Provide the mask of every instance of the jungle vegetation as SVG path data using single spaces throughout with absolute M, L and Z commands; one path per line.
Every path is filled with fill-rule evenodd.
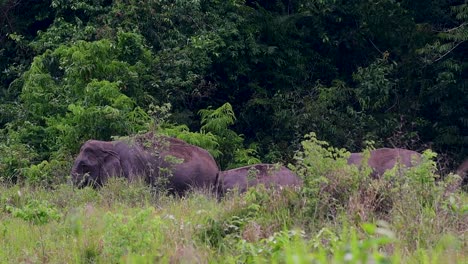
M 65 161 L 75 154 L 84 140 L 91 138 L 105 140 L 146 130 L 153 119 L 174 133 L 195 132 L 211 135 L 204 139 L 218 146 L 219 161 L 223 169 L 247 162 L 251 157 L 267 162 L 290 162 L 304 135 L 314 131 L 320 139 L 354 152 L 359 151 L 372 142 L 375 147 L 401 147 L 419 151 L 430 148 L 439 154 L 441 168 L 448 171 L 468 155 L 467 25 L 468 9 L 466 2 L 453 0 L 397 1 L 280 0 L 272 1 L 204 1 L 148 0 L 144 1 L 74 0 L 35 1 L 21 0 L 1 0 L 0 5 L 0 70 L 0 129 L 0 174 L 9 181 L 24 176 L 23 170 L 42 162 Z
M 467 193 L 454 187 L 460 179 L 449 173 L 468 156 L 468 5 L 465 0 L 88 0 L 0 0 L 0 262 L 21 263 L 152 263 L 156 262 L 305 263 L 440 263 L 441 259 L 454 263 L 467 261 Z M 259 188 L 218 201 L 209 194 L 191 193 L 186 199 L 157 194 L 147 186 L 114 180 L 99 190 L 88 188 L 77 190 L 68 184 L 70 169 L 82 143 L 89 139 L 109 140 L 150 131 L 178 137 L 209 150 L 223 170 L 260 162 L 288 164 L 305 181 L 302 190 L 269 191 Z M 346 166 L 346 155 L 376 147 L 399 147 L 423 152 L 424 162 L 401 177 L 395 170 L 381 179 L 370 179 L 368 171 Z

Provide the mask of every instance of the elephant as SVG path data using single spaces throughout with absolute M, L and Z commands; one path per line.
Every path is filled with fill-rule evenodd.
M 274 164 L 254 164 L 256 165 L 251 165 L 220 172 L 218 184 L 218 192 L 221 196 L 230 190 L 237 188 L 240 193 L 245 192 L 248 188 L 259 184 L 263 184 L 267 187 L 290 186 L 302 186 L 302 180 L 290 170 L 285 167 Z
M 468 172 L 468 158 L 466 159 L 465 159 L 463 163 L 457 168 L 456 172 L 462 179 L 468 176 L 467 174 Z
M 419 164 L 421 160 L 421 154 L 417 152 L 410 150 L 398 148 L 379 148 L 371 151 L 370 156 L 368 162 L 369 167 L 372 169 L 372 177 L 376 178 L 384 174 L 388 170 L 392 169 L 398 162 L 408 168 L 415 166 Z M 360 166 L 362 162 L 363 157 L 363 153 L 352 153 L 348 159 L 348 164 L 353 165 Z
M 209 152 L 199 147 L 187 143 L 179 139 L 168 137 L 159 137 L 163 140 L 157 142 L 152 139 L 148 141 L 141 136 L 132 143 L 124 141 L 109 141 L 89 140 L 82 145 L 80 152 L 74 163 L 71 173 L 73 184 L 79 187 L 90 185 L 96 187 L 104 185 L 110 177 L 124 177 L 130 181 L 143 180 L 150 184 L 154 184 L 163 177 L 167 175 L 167 186 L 172 193 L 182 194 L 192 187 L 214 188 L 217 184 L 219 169 L 215 160 Z
M 463 163 L 457 168 L 456 173 L 458 175 L 461 177 L 461 186 L 465 187 L 464 188 L 468 186 L 468 158 L 466 159 L 465 159 Z

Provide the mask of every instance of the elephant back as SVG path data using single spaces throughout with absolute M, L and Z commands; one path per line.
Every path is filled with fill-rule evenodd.
M 254 164 L 256 165 L 251 165 L 224 171 L 220 171 L 218 193 L 223 194 L 230 190 L 238 188 L 239 192 L 245 192 L 250 187 L 263 184 L 266 188 L 284 186 L 302 186 L 302 180 L 290 170 L 283 166 L 275 164 Z
M 192 187 L 212 188 L 216 185 L 219 169 L 217 164 L 213 157 L 209 152 L 202 148 L 188 143 L 180 139 L 164 136 L 159 136 L 155 137 L 151 135 L 146 135 L 146 141 L 139 143 L 143 148 L 154 156 L 158 167 L 166 168 L 170 168 L 169 182 L 168 187 L 171 191 L 182 194 Z M 159 173 L 158 175 L 152 175 L 153 178 L 163 176 Z
M 398 148 L 381 148 L 370 151 L 370 156 L 368 160 L 368 164 L 372 171 L 372 177 L 378 177 L 382 175 L 387 171 L 395 167 L 395 165 L 400 164 L 407 168 L 415 166 L 419 164 L 421 160 L 421 154 L 417 152 L 410 150 Z M 348 160 L 348 164 L 352 164 L 360 166 L 363 158 L 363 153 L 352 153 Z

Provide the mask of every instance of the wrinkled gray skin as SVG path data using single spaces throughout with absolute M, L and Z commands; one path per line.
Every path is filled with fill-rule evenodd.
M 418 165 L 421 159 L 421 155 L 417 152 L 409 150 L 397 148 L 379 148 L 371 151 L 368 163 L 369 166 L 373 171 L 371 175 L 374 177 L 378 177 L 384 174 L 388 170 L 392 169 L 398 162 L 405 167 L 409 168 Z M 359 167 L 362 163 L 363 155 L 362 153 L 352 153 L 348 160 L 348 164 L 353 164 Z
M 201 187 L 212 188 L 216 186 L 219 169 L 213 157 L 205 150 L 196 146 L 191 145 L 181 140 L 173 138 L 164 138 L 167 142 L 166 146 L 159 149 L 153 146 L 144 148 L 137 144 L 131 144 L 121 141 L 113 141 L 109 142 L 93 140 L 89 140 L 82 146 L 79 154 L 75 161 L 71 173 L 73 184 L 79 187 L 88 186 L 101 186 L 106 183 L 109 177 L 123 177 L 130 181 L 143 180 L 150 184 L 154 184 L 157 178 L 168 174 L 158 168 L 168 168 L 172 174 L 168 180 L 168 187 L 171 192 L 181 194 L 191 187 Z M 176 163 L 166 160 L 167 155 L 184 161 L 181 163 Z
M 241 193 L 246 191 L 250 187 L 259 184 L 263 184 L 267 187 L 278 186 L 302 186 L 302 180 L 290 170 L 283 166 L 279 166 L 274 164 L 256 164 L 220 172 L 219 178 L 218 193 L 222 195 L 228 191 L 237 188 Z

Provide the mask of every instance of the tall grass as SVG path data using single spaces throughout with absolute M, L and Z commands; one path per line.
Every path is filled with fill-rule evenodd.
M 99 190 L 89 188 L 75 189 L 68 185 L 58 185 L 53 188 L 29 186 L 0 186 L 0 263 L 466 263 L 468 259 L 466 235 L 468 228 L 468 194 L 452 187 L 457 176 L 450 176 L 443 180 L 435 180 L 431 152 L 424 153 L 422 166 L 403 171 L 391 171 L 379 179 L 370 179 L 368 168 L 349 167 L 345 161 L 347 152 L 327 147 L 312 136 L 304 142 L 304 151 L 298 154 L 294 170 L 304 178 L 304 187 L 297 189 L 283 189 L 267 190 L 261 186 L 250 189 L 245 194 L 231 193 L 219 200 L 208 191 L 194 191 L 183 197 L 174 197 L 151 189 L 142 183 L 129 183 L 115 178 Z

